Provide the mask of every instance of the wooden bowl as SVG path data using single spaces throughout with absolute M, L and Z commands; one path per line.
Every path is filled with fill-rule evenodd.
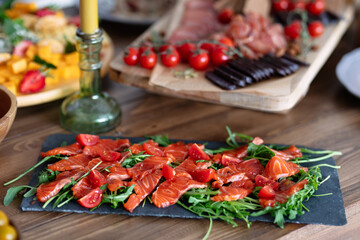
M 1 143 L 3 139 L 4 139 L 11 127 L 13 123 L 16 114 L 17 108 L 17 103 L 16 96 L 4 86 L 0 85 L 0 143 Z

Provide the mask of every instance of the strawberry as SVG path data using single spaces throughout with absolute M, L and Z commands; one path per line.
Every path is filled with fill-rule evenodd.
M 13 53 L 11 54 L 16 55 L 21 57 L 25 57 L 24 56 L 28 48 L 32 45 L 34 44 L 30 41 L 28 40 L 24 40 L 22 41 L 17 44 L 16 45 L 13 49 Z
M 27 71 L 22 80 L 20 84 L 20 92 L 23 93 L 33 93 L 38 92 L 44 88 L 45 86 L 45 75 L 39 70 L 31 70 Z

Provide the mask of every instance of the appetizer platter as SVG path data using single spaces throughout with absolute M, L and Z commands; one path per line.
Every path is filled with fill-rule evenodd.
M 57 134 L 49 136 L 44 143 L 39 162 L 16 178 L 3 185 L 11 185 L 26 174 L 36 169 L 28 186 L 18 186 L 9 188 L 4 199 L 4 205 L 8 206 L 17 194 L 26 190 L 21 207 L 24 211 L 50 211 L 107 214 L 124 214 L 132 216 L 153 216 L 191 218 L 205 218 L 222 220 L 234 226 L 238 225 L 237 219 L 244 220 L 249 228 L 252 221 L 273 222 L 282 228 L 286 222 L 334 225 L 346 225 L 346 217 L 337 172 L 338 167 L 332 157 L 342 154 L 336 151 L 311 149 L 292 145 L 264 145 L 263 139 L 233 132 L 227 127 L 229 136 L 225 142 L 211 142 L 180 140 L 169 140 L 167 136 L 153 136 L 145 138 L 126 138 L 102 137 L 84 134 L 74 135 Z
M 76 17 L 66 17 L 63 11 L 53 6 L 46 7 L 38 9 L 34 3 L 24 3 L 18 2 L 14 3 L 8 0 L 2 6 L 0 10 L 2 14 L 1 18 L 1 22 L 4 32 L 1 36 L 0 71 L 0 84 L 5 86 L 17 96 L 18 107 L 30 106 L 48 102 L 62 98 L 70 94 L 79 89 L 79 85 L 80 71 L 78 66 L 79 56 L 75 46 L 75 34 L 80 20 Z M 102 76 L 107 72 L 110 62 L 113 56 L 113 48 L 112 41 L 105 32 L 101 54 L 103 65 L 101 72 Z
M 336 14 L 322 9 L 320 14 L 308 7 L 302 13 L 298 9 L 286 10 L 285 19 L 290 19 L 291 24 L 283 26 L 271 20 L 277 18 L 280 23 L 284 14 L 270 18 L 271 1 L 262 0 L 250 1 L 240 4 L 235 1 L 208 1 L 204 0 L 190 1 L 183 0 L 178 2 L 173 10 L 154 24 L 124 51 L 111 62 L 110 77 L 117 82 L 146 89 L 151 92 L 183 98 L 271 112 L 285 112 L 295 106 L 306 94 L 311 83 L 338 43 L 353 18 L 354 10 L 352 5 L 341 3 Z M 177 61 L 173 50 L 165 47 L 174 45 L 179 55 Z M 139 56 L 137 60 L 131 60 L 136 52 Z M 325 1 L 333 10 L 332 1 Z M 228 17 L 229 8 L 232 12 Z M 237 15 L 233 12 L 243 12 Z M 337 20 L 331 21 L 334 16 Z

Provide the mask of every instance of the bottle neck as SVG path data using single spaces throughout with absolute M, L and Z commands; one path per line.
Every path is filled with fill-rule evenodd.
M 101 30 L 99 30 L 93 34 L 84 34 L 78 28 L 76 35 L 77 45 L 77 49 L 79 53 L 79 65 L 81 73 L 80 76 L 80 93 L 85 96 L 94 95 L 100 94 L 101 90 L 101 82 L 100 71 L 102 64 L 100 60 L 100 54 L 102 43 L 103 36 Z

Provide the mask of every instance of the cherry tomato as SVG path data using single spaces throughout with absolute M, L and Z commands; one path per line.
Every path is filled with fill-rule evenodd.
M 129 47 L 124 53 L 123 59 L 126 64 L 129 65 L 136 65 L 139 61 L 139 53 L 138 49 L 137 49 L 133 47 Z
M 20 83 L 20 84 L 19 88 L 21 93 L 35 93 L 41 91 L 45 86 L 45 75 L 39 70 L 30 70 L 28 71 L 27 71 Z
M 199 182 L 206 183 L 212 180 L 215 173 L 215 170 L 211 168 L 207 169 L 197 169 L 191 172 L 191 175 L 193 179 Z
M 173 178 L 175 175 L 175 171 L 170 165 L 166 164 L 165 163 L 162 169 L 162 174 L 164 178 L 168 180 Z
M 175 49 L 168 48 L 160 53 L 161 57 L 162 64 L 167 67 L 174 67 L 178 65 L 180 61 L 180 56 L 177 50 Z
M 203 43 L 200 45 L 200 49 L 206 50 L 209 54 L 210 55 L 212 51 L 215 47 L 216 45 L 212 43 Z
M 287 0 L 273 0 L 272 5 L 273 10 L 276 12 L 284 11 L 288 10 L 289 6 L 289 1 Z
M 294 21 L 289 25 L 284 28 L 285 35 L 290 39 L 294 40 L 298 38 L 300 36 L 301 28 L 301 22 L 299 21 Z
M 229 55 L 224 47 L 216 47 L 212 52 L 211 56 L 211 60 L 214 66 L 216 66 L 216 67 L 221 65 L 224 64 L 229 61 L 231 57 Z
M 306 8 L 306 2 L 302 0 L 298 0 L 294 1 L 290 1 L 289 6 L 289 10 L 296 10 L 294 9 L 305 10 Z
M 197 160 L 208 160 L 210 159 L 208 155 L 201 149 L 199 145 L 195 144 L 192 144 L 189 149 L 189 155 L 192 159 Z
M 227 166 L 231 164 L 241 163 L 243 161 L 238 158 L 225 154 L 223 154 L 221 158 L 221 163 L 223 166 Z
M 200 50 L 196 50 L 190 55 L 189 59 L 189 63 L 191 67 L 197 70 L 203 70 L 207 68 L 209 64 L 209 55 L 206 51 Z
M 155 144 L 154 143 L 152 140 L 148 140 L 150 141 L 143 143 L 143 147 L 146 153 L 151 155 L 158 156 L 164 156 L 164 152 L 163 151 L 160 147 Z
M 323 0 L 312 0 L 307 4 L 307 8 L 308 12 L 314 15 L 319 15 L 325 11 L 325 1 Z
M 97 144 L 99 141 L 99 136 L 95 135 L 87 134 L 79 134 L 76 136 L 76 140 L 80 145 L 85 146 L 91 146 Z
M 218 15 L 218 21 L 223 24 L 227 24 L 230 23 L 234 15 L 234 11 L 230 8 L 226 8 L 221 11 L 220 12 Z
M 151 44 L 153 43 L 147 42 L 144 43 L 140 46 L 138 50 L 139 52 L 139 56 L 141 56 L 145 51 L 150 50 L 154 52 L 155 52 L 155 49 L 153 45 Z
M 272 199 L 275 197 L 275 191 L 270 187 L 272 186 L 267 185 L 263 187 L 262 187 L 258 194 L 259 198 Z
M 9 220 L 6 214 L 2 211 L 0 211 L 0 227 L 3 226 L 7 225 L 9 224 Z
M 311 22 L 308 26 L 308 30 L 311 37 L 315 38 L 319 37 L 323 34 L 324 30 L 324 27 L 321 21 L 315 21 Z
M 190 56 L 192 53 L 196 48 L 195 44 L 191 43 L 185 43 L 177 47 L 177 49 L 180 55 L 181 60 L 185 62 L 187 62 L 188 61 Z
M 118 160 L 121 157 L 121 153 L 114 151 L 109 150 L 105 150 L 100 152 L 100 157 L 102 160 L 110 162 Z
M 102 199 L 102 191 L 99 189 L 101 188 L 96 188 L 83 197 L 76 201 L 80 204 L 80 205 L 86 208 L 93 208 L 97 206 L 101 203 Z
M 0 229 L 0 239 L 3 240 L 13 240 L 17 239 L 17 233 L 14 227 L 10 225 L 5 225 L 7 226 L 1 226 Z
M 151 50 L 147 49 L 145 52 L 144 51 L 140 57 L 140 65 L 144 68 L 149 69 L 153 69 L 156 64 L 157 60 L 157 55 Z
M 234 42 L 231 38 L 224 36 L 226 37 L 222 37 L 219 41 L 221 43 L 225 45 L 230 47 L 234 47 Z
M 107 183 L 106 177 L 99 172 L 100 171 L 95 170 L 91 170 L 89 174 L 89 179 L 92 186 L 92 187 L 97 188 Z
M 161 53 L 167 50 L 168 49 L 175 49 L 177 48 L 173 45 L 169 45 L 165 44 L 167 45 L 163 45 L 158 49 L 159 51 L 159 53 Z
M 280 185 L 280 183 L 276 181 L 272 180 L 261 175 L 257 175 L 255 178 L 255 182 L 257 186 L 262 186 L 262 187 L 267 185 L 271 186 L 274 190 L 278 188 Z

